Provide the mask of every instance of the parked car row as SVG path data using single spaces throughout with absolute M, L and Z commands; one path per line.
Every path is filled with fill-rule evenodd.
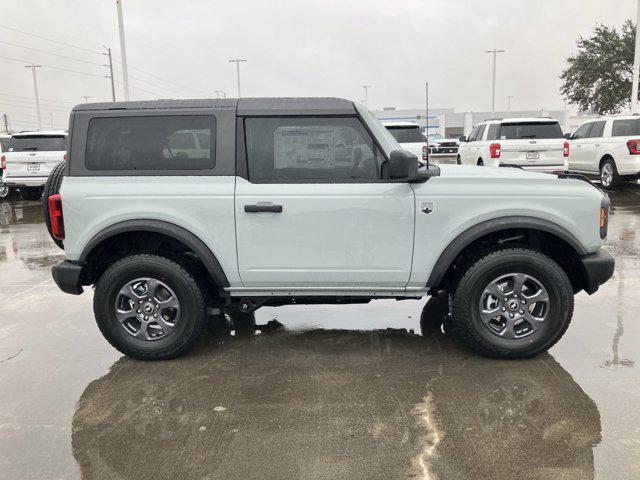
M 2 180 L 0 184 L 0 198 L 9 198 L 17 188 L 24 200 L 37 200 L 42 196 L 44 185 L 52 169 L 65 159 L 67 133 L 62 131 L 37 131 L 35 132 L 23 132 L 15 134 L 8 138 L 4 138 L 2 144 L 2 154 L 0 158 L 0 172 Z

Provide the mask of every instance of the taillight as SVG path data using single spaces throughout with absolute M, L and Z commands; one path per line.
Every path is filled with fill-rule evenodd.
M 428 158 L 428 147 L 425 145 L 423 145 L 422 150 L 422 160 L 425 162 L 427 162 Z
M 67 162 L 65 161 L 67 161 L 67 155 L 65 152 L 63 156 L 63 161 Z
M 634 139 L 627 141 L 627 143 L 626 144 L 630 154 L 635 155 L 640 154 L 640 149 L 638 148 L 640 144 L 640 139 Z
M 570 148 L 569 143 L 570 142 L 565 141 L 564 144 L 563 151 L 563 155 L 565 158 L 569 157 Z
M 3 154 L 0 158 L 0 168 L 3 170 L 7 169 L 6 168 L 6 159 L 4 155 Z
M 501 152 L 501 145 L 498 143 L 494 143 L 489 146 L 490 153 L 490 157 L 493 159 L 500 158 Z
M 48 199 L 49 207 L 49 213 L 52 235 L 55 239 L 64 240 L 65 236 L 64 221 L 63 216 L 61 194 L 50 195 Z

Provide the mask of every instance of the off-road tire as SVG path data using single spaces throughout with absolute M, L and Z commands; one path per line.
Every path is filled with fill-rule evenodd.
M 492 358 L 525 358 L 532 357 L 549 349 L 562 337 L 570 324 L 574 305 L 573 289 L 567 275 L 557 263 L 542 253 L 524 248 L 514 248 L 497 250 L 478 259 L 469 266 L 456 285 L 452 297 L 452 315 L 457 337 L 478 354 Z M 480 297 L 488 283 L 499 276 L 511 272 L 523 273 L 535 276 L 548 292 L 550 301 L 549 312 L 539 331 L 529 336 L 520 339 L 508 340 L 501 338 L 492 332 L 481 320 L 479 314 Z
M 49 213 L 49 204 L 48 200 L 50 196 L 54 195 L 59 193 L 65 173 L 66 162 L 61 162 L 53 168 L 44 186 L 43 201 L 43 214 L 47 229 L 53 241 L 59 248 L 64 249 L 63 243 L 64 242 L 53 237 Z
M 94 299 L 94 313 L 98 327 L 109 343 L 123 354 L 142 360 L 163 360 L 177 357 L 188 351 L 198 339 L 204 327 L 206 319 L 205 303 L 200 286 L 191 274 L 182 266 L 167 258 L 146 254 L 139 254 L 123 258 L 109 267 L 96 284 Z M 180 317 L 175 329 L 164 338 L 152 341 L 140 340 L 127 333 L 115 316 L 115 300 L 120 288 L 128 281 L 141 277 L 149 277 L 158 279 L 167 284 L 176 294 L 180 303 Z

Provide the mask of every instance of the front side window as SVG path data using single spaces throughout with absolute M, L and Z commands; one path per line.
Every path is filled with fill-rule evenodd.
M 585 124 L 580 127 L 576 130 L 572 136 L 572 139 L 579 139 L 588 138 L 590 132 L 593 125 L 592 121 L 589 123 Z
M 481 141 L 483 138 L 486 127 L 486 124 L 482 124 L 481 126 L 480 124 L 478 131 L 477 131 L 475 140 Z
M 563 136 L 561 128 L 557 121 L 547 122 L 539 122 L 503 123 L 500 130 L 500 140 L 519 139 L 549 139 L 562 138 Z
M 614 120 L 612 127 L 612 136 L 615 137 L 632 136 L 636 136 L 640 135 L 640 118 L 636 118 L 632 119 L 628 119 Z
M 380 169 L 383 159 L 372 138 L 357 117 L 277 117 L 272 118 L 245 118 L 246 151 L 249 181 L 256 183 L 339 183 L 374 182 L 380 179 Z
M 54 136 L 32 135 L 34 136 L 17 136 L 13 138 L 9 146 L 9 151 L 19 152 L 32 151 L 62 151 L 66 150 L 66 137 L 62 135 Z
M 128 170 L 143 171 L 176 170 L 209 170 L 215 167 L 215 140 L 216 128 L 215 117 L 208 115 L 165 115 L 167 116 L 125 117 L 115 117 L 93 118 L 89 123 L 86 154 L 86 166 L 87 170 L 109 171 Z
M 476 126 L 471 132 L 468 137 L 468 142 L 472 142 L 477 140 L 478 134 L 478 132 L 480 128 L 480 126 Z

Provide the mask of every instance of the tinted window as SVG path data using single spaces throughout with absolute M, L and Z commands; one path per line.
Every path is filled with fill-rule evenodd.
M 503 123 L 500 130 L 500 140 L 511 139 L 542 139 L 561 138 L 564 136 L 558 122 L 553 122 L 529 122 L 507 123 Z
M 587 123 L 578 128 L 574 134 L 573 133 L 572 139 L 576 139 L 587 138 L 593 125 L 593 123 Z
M 612 127 L 612 136 L 616 137 L 623 136 L 636 136 L 640 135 L 640 118 L 636 119 L 614 120 Z
M 338 118 L 325 118 L 279 117 L 277 118 L 249 118 L 245 120 L 246 143 L 249 180 L 256 183 L 330 183 L 371 182 L 379 180 L 382 158 L 371 137 L 357 118 L 348 117 Z
M 404 127 L 388 126 L 386 127 L 394 138 L 400 143 L 408 143 L 423 142 L 425 141 L 424 137 L 421 132 L 419 126 L 416 125 L 415 127 Z
M 604 121 L 593 122 L 589 135 L 589 138 L 598 138 L 603 136 L 604 127 L 606 122 Z
M 5 152 L 10 150 L 8 149 L 11 148 L 12 144 L 12 139 L 10 138 L 0 138 L 0 143 L 1 151 Z
M 491 124 L 488 131 L 487 140 L 494 140 L 498 139 L 499 126 L 501 125 L 497 124 Z
M 202 115 L 175 115 L 166 116 L 94 118 L 89 122 L 86 157 L 86 169 L 91 170 L 207 170 L 215 167 L 215 117 Z
M 11 148 L 11 151 L 15 151 L 19 152 L 24 151 L 62 151 L 66 150 L 66 136 L 41 136 L 27 136 L 13 137 Z
M 475 141 L 477 140 L 479 136 L 478 134 L 480 130 L 481 125 L 479 125 L 475 127 L 469 135 L 468 140 L 470 142 Z

